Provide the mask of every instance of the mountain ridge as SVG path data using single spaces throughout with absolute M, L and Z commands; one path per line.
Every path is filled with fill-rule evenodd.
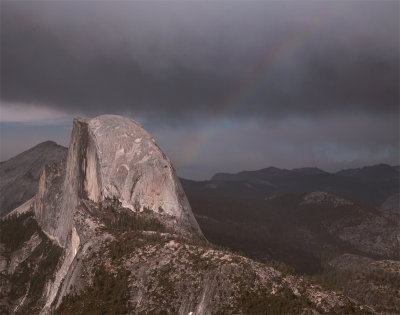
M 270 167 L 254 171 L 244 171 L 232 174 L 226 173 L 217 173 L 209 180 L 197 182 L 191 180 L 188 189 L 194 189 L 198 191 L 202 191 L 208 187 L 214 187 L 216 195 L 218 189 L 220 194 L 234 196 L 240 193 L 245 196 L 260 198 L 264 198 L 275 194 L 292 192 L 299 193 L 305 193 L 315 191 L 323 191 L 347 198 L 353 199 L 372 206 L 379 206 L 389 197 L 393 194 L 399 191 L 400 174 L 395 167 L 385 164 L 372 165 L 359 168 L 342 170 L 334 173 L 325 172 L 317 168 L 306 168 L 289 170 Z M 182 183 L 189 183 L 189 182 L 183 179 Z
M 115 313 L 166 312 L 183 314 L 240 313 L 259 313 L 267 309 L 273 312 L 322 312 L 375 311 L 370 307 L 334 291 L 326 290 L 301 277 L 214 246 L 205 240 L 169 160 L 156 145 L 154 139 L 133 121 L 119 116 L 102 116 L 91 119 L 75 118 L 67 156 L 59 161 L 46 164 L 43 169 L 36 196 L 0 222 L 0 274 L 1 290 L 0 311 L 6 313 L 40 313 L 44 314 L 99 313 L 110 312 Z
M 227 176 L 228 179 L 243 180 L 254 179 L 250 177 L 253 173 L 254 174 L 261 176 L 265 174 L 268 175 L 274 174 L 294 172 L 311 175 L 316 174 L 324 174 L 341 175 L 345 176 L 348 175 L 352 175 L 356 173 L 361 173 L 367 170 L 382 168 L 388 169 L 393 169 L 398 170 L 400 166 L 396 165 L 391 165 L 384 163 L 380 163 L 376 164 L 368 165 L 352 168 L 347 168 L 332 172 L 321 169 L 317 167 L 312 166 L 289 169 L 285 168 L 281 168 L 270 166 L 264 168 L 253 170 L 245 170 L 237 172 L 229 173 L 231 172 L 218 172 L 213 175 L 209 180 L 228 180 L 223 176 Z M 246 175 L 251 175 L 247 178 Z
M 12 210 L 25 202 L 32 197 L 36 192 L 42 169 L 47 164 L 53 162 L 57 162 L 64 158 L 67 152 L 67 148 L 63 147 L 52 141 L 45 141 L 5 161 L 0 164 L 0 216 L 4 216 Z

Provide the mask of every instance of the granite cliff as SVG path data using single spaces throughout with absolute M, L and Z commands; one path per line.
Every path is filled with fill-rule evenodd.
M 44 312 L 49 311 L 53 303 L 60 301 L 66 290 L 62 288 L 62 284 L 75 282 L 68 278 L 71 274 L 75 257 L 86 244 L 93 242 L 93 229 L 97 226 L 95 222 L 87 223 L 80 219 L 96 205 L 102 206 L 108 202 L 117 202 L 120 207 L 134 213 L 150 212 L 156 215 L 161 224 L 178 235 L 203 238 L 202 233 L 192 213 L 190 206 L 170 161 L 156 144 L 154 139 L 135 121 L 120 116 L 106 115 L 91 119 L 74 118 L 69 149 L 66 157 L 57 162 L 47 164 L 41 173 L 36 196 L 28 202 L 11 214 L 18 214 L 32 210 L 42 232 L 62 249 L 62 256 L 54 273 L 53 280 L 46 284 Z M 100 233 L 100 240 L 105 235 Z
M 49 165 L 44 169 L 39 182 L 39 187 L 34 204 L 35 215 L 44 230 L 58 241 L 61 246 L 66 246 L 67 239 L 73 228 L 73 217 L 74 209 L 80 205 L 82 200 L 89 200 L 97 202 L 107 199 L 117 199 L 121 202 L 123 207 L 136 211 L 141 211 L 149 209 L 158 213 L 176 230 L 182 233 L 196 233 L 201 235 L 200 229 L 192 213 L 184 192 L 176 176 L 175 171 L 170 161 L 155 143 L 154 139 L 135 121 L 119 116 L 106 115 L 91 119 L 75 118 L 69 148 L 66 160 L 57 164 Z

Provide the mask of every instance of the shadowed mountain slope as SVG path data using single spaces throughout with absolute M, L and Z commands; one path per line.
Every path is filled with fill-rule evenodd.
M 350 253 L 367 256 L 376 259 L 399 259 L 400 248 L 399 244 L 400 234 L 399 215 L 394 213 L 387 213 L 366 205 L 340 197 L 322 192 L 316 192 L 305 194 L 290 193 L 273 196 L 264 200 L 253 198 L 197 194 L 187 192 L 193 210 L 206 237 L 212 242 L 245 252 L 252 257 L 266 261 L 273 260 L 282 261 L 294 267 L 297 271 L 312 274 L 322 271 L 324 265 L 332 258 L 345 253 Z
M 334 173 L 330 173 L 314 168 L 305 168 L 289 170 L 271 167 L 254 171 L 245 171 L 234 174 L 222 173 L 217 173 L 208 181 L 199 182 L 196 188 L 194 184 L 186 186 L 198 190 L 202 190 L 213 187 L 218 190 L 217 194 L 229 196 L 233 196 L 237 195 L 238 189 L 242 189 L 242 196 L 264 198 L 271 195 L 290 192 L 299 193 L 304 193 L 316 191 L 323 191 L 347 198 L 353 199 L 372 206 L 380 206 L 383 201 L 393 194 L 399 192 L 399 172 L 397 168 L 384 164 L 369 166 L 361 168 L 344 170 Z
M 47 141 L 37 145 L 34 147 L 0 164 L 0 216 L 4 216 L 14 209 L 22 204 L 32 197 L 37 191 L 38 183 L 43 167 L 50 162 L 57 162 L 66 156 L 67 148 L 59 145 L 51 141 Z

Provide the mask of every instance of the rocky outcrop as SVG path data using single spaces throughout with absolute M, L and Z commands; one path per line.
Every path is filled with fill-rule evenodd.
M 59 162 L 46 165 L 39 180 L 38 191 L 34 199 L 33 206 L 35 216 L 41 227 L 48 237 L 54 240 L 63 248 L 63 257 L 54 276 L 54 281 L 48 284 L 44 312 L 49 311 L 58 294 L 61 283 L 71 281 L 65 278 L 74 270 L 74 258 L 87 241 L 90 233 L 90 226 L 83 227 L 77 220 L 82 209 L 87 209 L 86 203 L 100 204 L 104 201 L 111 200 L 116 201 L 124 208 L 134 212 L 152 211 L 156 213 L 162 223 L 175 233 L 187 236 L 204 237 L 193 215 L 189 204 L 170 161 L 155 143 L 154 139 L 135 121 L 119 116 L 106 115 L 91 119 L 74 118 L 70 144 L 66 158 Z
M 98 201 L 107 198 L 116 198 L 122 202 L 122 206 L 135 211 L 141 211 L 149 209 L 161 214 L 174 218 L 174 226 L 181 232 L 201 233 L 196 221 L 191 211 L 190 206 L 170 161 L 155 143 L 154 139 L 136 122 L 124 117 L 107 115 L 93 119 L 80 121 L 83 124 L 87 124 L 88 131 L 87 164 L 84 190 L 92 201 Z
M 0 220 L 0 314 L 38 314 L 45 304 L 47 297 L 44 293 L 46 285 L 53 282 L 53 277 L 59 263 L 62 252 L 62 249 L 49 239 L 41 230 L 33 216 L 33 211 L 29 211 L 21 213 L 16 213 Z
M 49 163 L 60 161 L 66 154 L 68 149 L 51 141 L 46 141 L 0 164 L 0 216 L 5 216 L 11 211 L 31 198 L 36 194 L 38 187 L 38 183 L 44 166 Z
M 68 218 L 67 214 L 69 209 L 62 211 L 63 199 L 68 197 L 64 191 L 63 192 L 65 180 L 65 170 L 66 160 L 64 159 L 58 163 L 54 163 L 46 165 L 39 180 L 38 190 L 33 202 L 35 215 L 36 218 L 45 232 L 58 242 L 60 245 L 65 243 L 65 238 L 71 227 L 71 217 Z M 72 215 L 73 210 L 72 206 L 70 211 Z
M 185 234 L 194 234 L 201 235 L 200 229 L 191 211 L 190 206 L 169 159 L 165 155 L 155 143 L 154 139 L 135 121 L 119 116 L 105 115 L 90 119 L 75 118 L 74 122 L 69 150 L 66 161 L 50 165 L 45 168 L 40 179 L 38 193 L 36 197 L 34 210 L 37 218 L 44 230 L 58 241 L 60 245 L 65 247 L 66 242 L 72 230 L 74 209 L 85 199 L 97 202 L 107 199 L 118 199 L 123 206 L 134 211 L 141 211 L 149 209 L 159 214 L 177 232 Z

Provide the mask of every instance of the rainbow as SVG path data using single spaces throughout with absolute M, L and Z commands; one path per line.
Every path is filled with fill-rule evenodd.
M 306 44 L 330 22 L 337 11 L 338 10 L 329 5 L 323 12 L 312 20 L 307 27 L 300 29 L 290 37 L 283 40 L 278 44 L 272 52 L 268 50 L 254 68 L 249 71 L 242 79 L 235 90 L 231 93 L 225 96 L 218 104 L 215 116 L 205 131 L 196 134 L 190 137 L 190 144 L 186 147 L 181 159 L 180 168 L 190 167 L 190 163 L 202 152 L 207 143 L 224 127 L 224 122 L 227 122 L 229 117 L 241 107 L 246 105 L 251 95 L 253 95 L 265 85 L 267 80 L 271 77 L 271 74 L 278 70 L 280 66 Z

